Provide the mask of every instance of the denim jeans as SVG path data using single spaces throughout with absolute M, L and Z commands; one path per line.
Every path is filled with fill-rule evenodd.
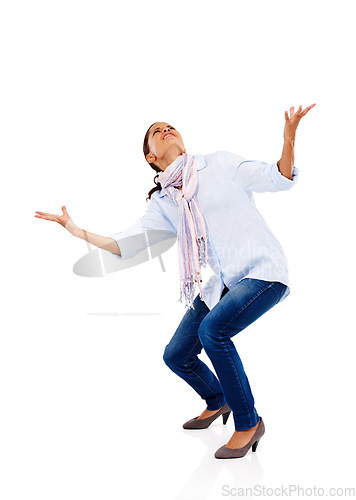
M 233 413 L 235 430 L 245 430 L 257 425 L 259 418 L 248 379 L 241 360 L 232 340 L 233 337 L 278 303 L 286 288 L 285 284 L 251 278 L 245 278 L 229 289 L 225 286 L 222 292 L 219 302 L 210 310 L 198 294 L 194 301 L 194 309 L 187 310 L 173 336 L 165 349 L 163 357 L 165 363 L 170 369 L 189 384 L 206 402 L 208 410 L 217 410 L 227 403 Z M 211 361 L 217 376 L 210 369 L 197 355 L 201 352 L 202 347 Z

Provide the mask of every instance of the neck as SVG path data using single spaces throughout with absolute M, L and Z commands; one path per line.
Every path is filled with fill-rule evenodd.
M 183 154 L 182 150 L 180 148 L 179 149 L 173 148 L 175 149 L 167 151 L 164 157 L 160 159 L 155 161 L 155 164 L 163 171 L 165 171 L 167 167 L 173 163 L 177 158 L 179 156 Z

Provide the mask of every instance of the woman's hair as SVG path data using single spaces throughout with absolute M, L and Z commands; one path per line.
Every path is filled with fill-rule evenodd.
M 153 163 L 149 163 L 152 169 L 156 171 L 157 173 L 157 174 L 154 178 L 155 187 L 154 187 L 149 191 L 148 196 L 145 200 L 150 199 L 152 194 L 156 191 L 161 189 L 162 188 L 161 184 L 155 179 L 158 177 L 158 173 L 163 171 Z M 143 152 L 146 160 L 147 162 L 146 155 L 150 153 L 149 152 L 148 140 L 149 136 L 149 132 L 150 128 L 157 122 L 154 122 L 148 129 L 145 135 L 143 145 Z

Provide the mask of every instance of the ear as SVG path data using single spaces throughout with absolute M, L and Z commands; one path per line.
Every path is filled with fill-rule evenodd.
M 149 162 L 147 163 L 151 163 L 155 161 L 156 157 L 151 153 L 150 152 L 147 156 L 146 154 L 146 160 Z

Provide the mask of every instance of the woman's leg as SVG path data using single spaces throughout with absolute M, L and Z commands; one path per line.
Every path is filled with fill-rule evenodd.
M 189 384 L 206 402 L 207 406 L 207 410 L 212 411 L 220 409 L 226 403 L 224 394 L 219 381 L 209 367 L 199 359 L 197 355 L 201 352 L 202 346 L 198 334 L 198 330 L 202 321 L 209 312 L 209 308 L 206 306 L 205 302 L 201 300 L 198 294 L 193 303 L 195 310 L 188 309 L 182 319 L 177 329 L 169 343 L 165 349 L 163 358 L 168 367 L 175 373 Z
M 231 339 L 234 336 L 249 325 L 279 302 L 282 293 L 287 285 L 277 282 L 271 282 L 250 278 L 245 278 L 239 282 L 226 293 L 209 313 L 204 316 L 199 326 L 198 333 L 201 343 L 213 365 L 223 390 L 228 405 L 232 410 L 236 430 L 246 430 L 256 426 L 260 420 L 254 405 L 254 400 L 246 373 L 241 360 Z

